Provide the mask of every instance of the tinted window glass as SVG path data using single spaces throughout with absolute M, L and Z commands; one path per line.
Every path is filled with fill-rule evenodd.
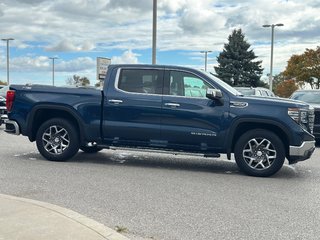
M 201 79 L 193 75 L 188 73 L 175 71 L 171 71 L 170 74 L 170 78 L 169 95 L 173 95 L 191 97 L 205 98 L 206 96 L 206 91 L 208 87 L 209 89 L 209 85 Z
M 142 69 L 144 70 L 134 69 L 123 69 L 121 72 L 120 77 L 118 83 L 118 88 L 125 91 L 130 92 L 138 93 L 155 94 L 160 94 L 162 93 L 162 89 L 163 73 L 161 70 L 150 70 Z

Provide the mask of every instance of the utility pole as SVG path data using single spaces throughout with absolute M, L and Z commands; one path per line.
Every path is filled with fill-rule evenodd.
M 152 64 L 156 64 L 156 52 L 157 36 L 157 0 L 153 0 L 153 26 L 152 43 Z
M 10 85 L 9 72 L 9 41 L 14 40 L 13 38 L 4 38 L 6 39 L 2 39 L 2 41 L 6 41 L 7 51 L 7 85 Z
M 58 59 L 58 57 L 49 57 L 49 59 L 52 59 L 52 84 L 54 87 L 54 82 L 55 78 L 53 77 L 55 77 L 54 72 L 55 74 L 55 59 Z
M 272 25 L 268 24 L 262 26 L 265 27 L 271 27 L 271 52 L 270 67 L 269 84 L 270 91 L 272 91 L 273 85 L 273 54 L 274 38 L 274 28 L 277 26 L 284 26 L 284 24 L 280 23 L 278 24 L 270 24 Z
M 207 71 L 207 59 L 208 53 L 211 53 L 213 51 L 200 51 L 200 52 L 205 54 L 205 71 Z

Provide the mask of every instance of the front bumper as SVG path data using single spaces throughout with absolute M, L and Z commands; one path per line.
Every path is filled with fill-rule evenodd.
M 291 164 L 308 159 L 309 158 L 310 158 L 315 149 L 315 141 L 305 141 L 299 146 L 289 146 L 289 163 Z

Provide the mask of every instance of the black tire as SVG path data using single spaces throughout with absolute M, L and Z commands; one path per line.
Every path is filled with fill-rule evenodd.
M 64 119 L 60 118 L 55 118 L 47 121 L 43 123 L 37 131 L 36 140 L 37 147 L 42 156 L 49 160 L 54 161 L 65 161 L 71 158 L 78 152 L 79 148 L 79 136 L 77 131 L 75 127 L 68 121 Z
M 272 175 L 279 171 L 283 165 L 285 160 L 285 149 L 283 143 L 277 135 L 270 131 L 262 129 L 253 129 L 243 134 L 236 143 L 235 146 L 234 153 L 236 162 L 241 171 L 247 174 L 252 176 L 263 177 L 267 177 Z
M 87 146 L 81 146 L 80 148 L 83 152 L 88 153 L 96 153 L 102 150 L 104 149 L 97 146 L 89 146 L 91 147 Z

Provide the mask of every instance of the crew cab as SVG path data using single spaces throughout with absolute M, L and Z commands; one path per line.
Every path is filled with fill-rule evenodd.
M 225 153 L 230 160 L 232 153 L 238 166 L 245 174 L 256 176 L 270 176 L 279 171 L 287 158 L 290 164 L 310 158 L 315 148 L 315 140 L 312 134 L 314 115 L 313 108 L 305 103 L 277 98 L 245 97 L 236 90 L 211 74 L 196 69 L 174 66 L 148 65 L 109 65 L 102 89 L 82 88 L 66 88 L 50 86 L 28 85 L 11 85 L 7 95 L 7 107 L 9 119 L 4 130 L 8 133 L 27 136 L 30 141 L 35 141 L 39 151 L 47 160 L 62 161 L 70 159 L 80 150 L 93 153 L 109 147 L 162 150 L 172 152 L 202 153 L 206 156 L 218 157 Z

